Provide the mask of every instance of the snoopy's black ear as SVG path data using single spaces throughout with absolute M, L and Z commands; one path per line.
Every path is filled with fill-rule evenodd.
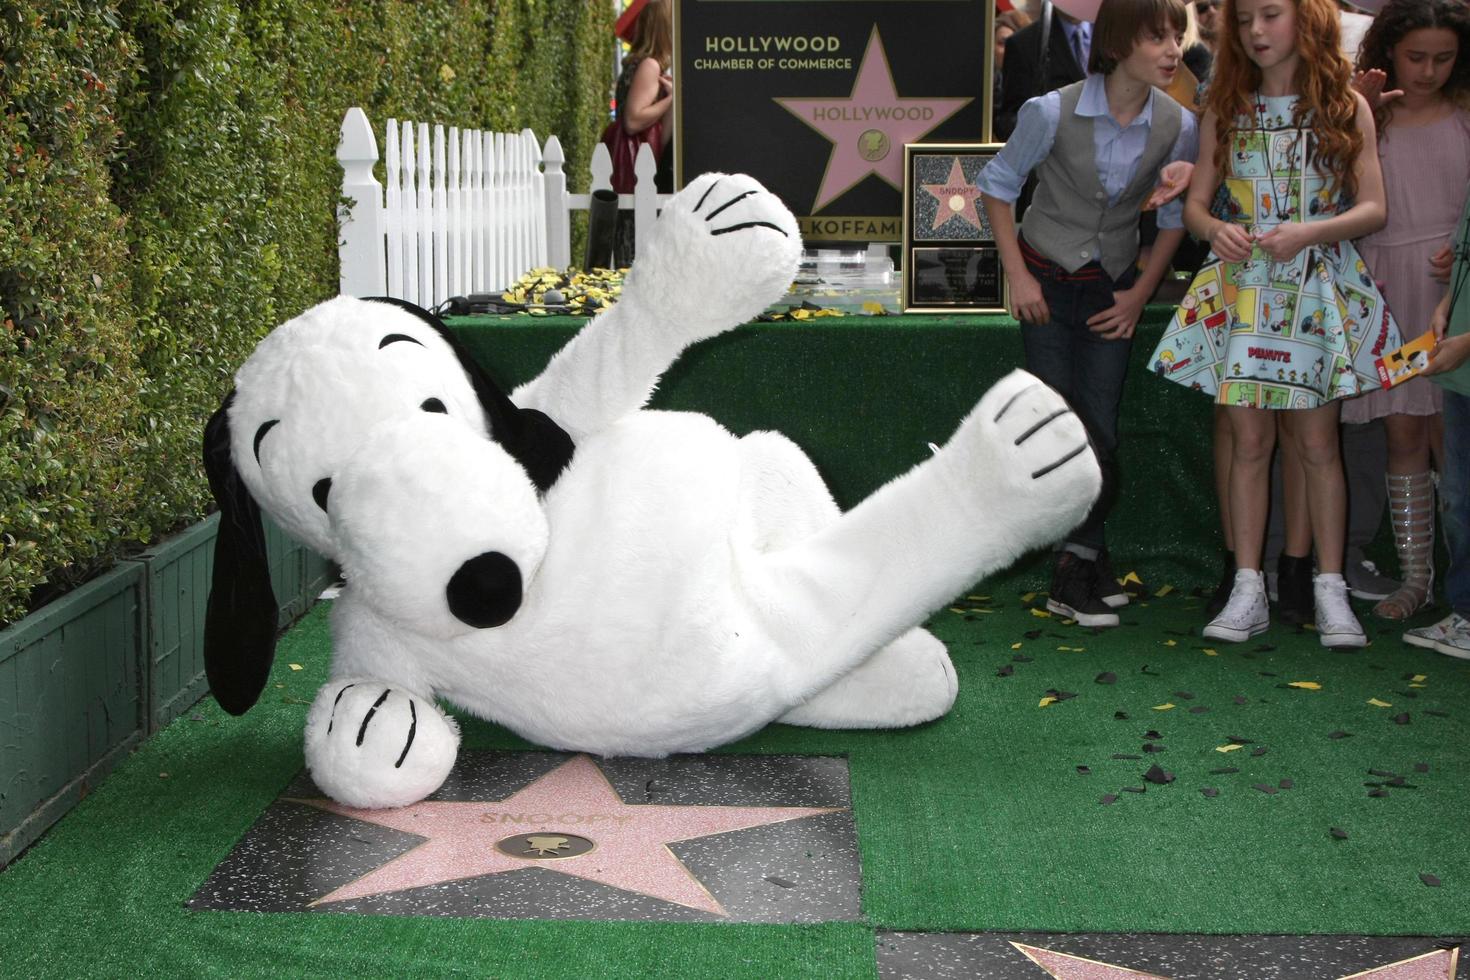
M 236 394 L 232 390 L 205 427 L 204 462 L 210 486 L 220 511 L 211 590 L 207 607 L 204 643 L 205 669 L 213 696 L 228 713 L 240 716 L 256 703 L 267 682 L 274 656 L 278 609 L 271 585 L 260 510 L 243 481 L 231 458 L 228 410 Z
M 490 424 L 492 438 L 521 464 L 536 487 L 543 493 L 551 487 L 570 461 L 574 452 L 574 441 L 553 419 L 538 410 L 518 408 L 474 359 L 438 316 L 405 300 L 389 297 L 369 297 L 370 301 L 387 303 L 405 309 L 431 326 L 448 344 L 468 377 Z

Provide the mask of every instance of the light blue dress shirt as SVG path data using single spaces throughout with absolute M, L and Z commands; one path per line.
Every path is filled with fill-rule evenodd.
M 1120 127 L 1109 113 L 1102 74 L 1092 74 L 1087 77 L 1075 111 L 1078 116 L 1095 117 L 1093 128 L 1096 166 L 1109 206 L 1113 206 L 1133 179 L 1148 139 L 1157 91 L 1151 91 L 1140 114 L 1125 127 Z M 1013 203 L 1023 188 L 1027 175 L 1050 154 L 1060 122 L 1060 94 L 1056 90 L 1027 101 L 1018 114 L 1015 130 L 1003 149 L 984 168 L 976 184 L 983 193 Z M 1198 130 L 1192 112 L 1182 108 L 1180 133 L 1165 162 L 1184 160 L 1195 162 L 1198 152 Z M 1160 229 L 1182 228 L 1183 194 L 1157 210 L 1157 224 Z M 1100 243 L 1093 252 L 1100 253 Z

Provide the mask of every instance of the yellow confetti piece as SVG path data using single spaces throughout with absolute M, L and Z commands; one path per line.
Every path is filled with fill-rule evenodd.
M 1021 642 L 1016 642 L 1011 645 L 1011 649 L 1016 650 L 1021 649 L 1023 645 Z
M 1386 702 L 1376 698 L 1371 698 L 1365 703 L 1378 707 L 1389 707 L 1393 705 L 1389 702 Z
M 965 598 L 970 601 L 990 601 L 992 597 L 988 595 L 970 595 Z
M 1046 708 L 1051 704 L 1056 702 L 1057 698 L 1050 696 L 1046 696 L 1039 700 L 1038 708 Z
M 1171 647 L 1177 646 L 1177 640 L 1169 639 L 1164 641 L 1164 645 Z
M 1021 603 L 1027 603 L 1033 601 L 1037 593 L 1033 592 L 1028 592 L 1021 596 Z
M 1051 618 L 1052 614 L 1048 611 L 1034 608 L 1030 610 L 1030 611 L 1033 616 L 1040 618 Z
M 1218 656 L 1218 651 L 1212 648 L 1204 648 L 1203 651 L 1207 656 Z
M 969 612 L 981 614 L 992 614 L 996 612 L 996 610 L 983 608 L 974 608 L 967 611 Z
M 1173 586 L 1166 584 L 1154 593 L 1154 597 L 1162 597 L 1170 594 L 1173 590 Z
M 862 304 L 862 312 L 873 315 L 883 314 L 884 308 L 881 303 L 874 301 L 864 301 Z
M 299 671 L 303 669 L 302 665 L 294 663 L 287 664 L 291 670 L 295 671 Z
M 950 612 L 958 614 L 962 614 L 966 612 L 966 610 L 962 608 L 956 607 L 950 607 L 949 610 Z
M 1130 571 L 1120 580 L 1120 584 L 1130 584 L 1142 585 L 1142 581 L 1135 571 Z
M 1216 747 L 1215 751 L 1222 753 L 1229 753 L 1241 749 L 1244 745 L 1233 743 Z
M 1411 683 L 1409 686 L 1412 688 L 1426 688 L 1428 685 L 1417 683 Z
M 1320 683 L 1309 681 L 1290 681 L 1287 686 L 1300 689 L 1316 691 L 1321 689 Z
M 1164 704 L 1153 706 L 1152 710 L 1161 711 L 1165 711 L 1173 709 L 1176 706 L 1172 703 L 1164 703 Z
M 1427 675 L 1419 674 L 1414 674 L 1411 679 L 1414 682 L 1418 683 L 1427 680 Z

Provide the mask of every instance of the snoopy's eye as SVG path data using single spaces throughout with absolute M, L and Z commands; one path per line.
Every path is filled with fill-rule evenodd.
M 319 507 L 324 512 L 328 512 L 328 498 L 331 490 L 332 482 L 331 478 L 324 478 L 316 483 L 313 487 L 312 492 L 313 498 Z
M 442 401 L 436 398 L 431 397 L 422 402 L 420 408 L 426 412 L 447 414 L 447 409 Z
M 268 431 L 279 423 L 280 419 L 274 419 L 263 423 L 256 431 L 253 442 L 253 451 L 258 465 L 259 463 L 259 450 L 261 442 Z

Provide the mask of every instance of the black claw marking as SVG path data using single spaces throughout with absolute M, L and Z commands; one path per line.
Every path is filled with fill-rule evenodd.
M 332 712 L 329 718 L 329 724 L 328 733 L 330 734 L 334 724 L 335 712 L 337 705 L 347 690 L 355 686 L 355 683 L 344 686 L 339 692 L 334 700 Z
M 1064 407 L 1039 421 L 1016 438 L 1014 444 L 1018 446 L 1052 421 L 1065 415 L 1070 414 L 1071 410 Z
M 404 761 L 414 740 L 416 731 L 416 710 L 414 701 L 410 699 L 409 703 L 411 715 L 411 723 L 405 744 L 402 751 L 395 764 L 395 768 L 401 768 Z
M 1000 420 L 1018 399 L 1036 387 L 1036 385 L 1030 385 L 1015 394 L 1008 400 L 995 417 L 993 421 L 998 423 Z
M 1039 470 L 1032 473 L 1032 479 L 1038 479 L 1063 465 L 1067 462 L 1081 454 L 1088 448 L 1086 442 L 1068 454 L 1049 465 Z
M 363 743 L 367 726 L 378 708 L 383 704 L 391 692 L 391 689 L 386 689 L 376 702 L 371 707 L 364 717 L 357 735 L 356 745 L 360 747 Z
M 697 213 L 701 208 L 709 195 L 720 182 L 717 178 L 707 189 L 694 207 L 693 211 Z
M 413 337 L 408 335 L 395 333 L 387 335 L 379 341 L 379 350 L 393 343 L 402 342 L 408 342 L 423 346 L 422 342 Z
M 749 190 L 736 196 L 711 212 L 705 219 L 707 222 L 720 213 L 742 200 L 758 192 L 754 190 Z
M 784 237 L 789 237 L 787 233 L 776 225 L 769 222 L 760 221 L 742 223 L 732 226 L 712 231 L 711 235 L 721 235 L 749 228 L 760 227 L 769 228 L 778 232 Z

